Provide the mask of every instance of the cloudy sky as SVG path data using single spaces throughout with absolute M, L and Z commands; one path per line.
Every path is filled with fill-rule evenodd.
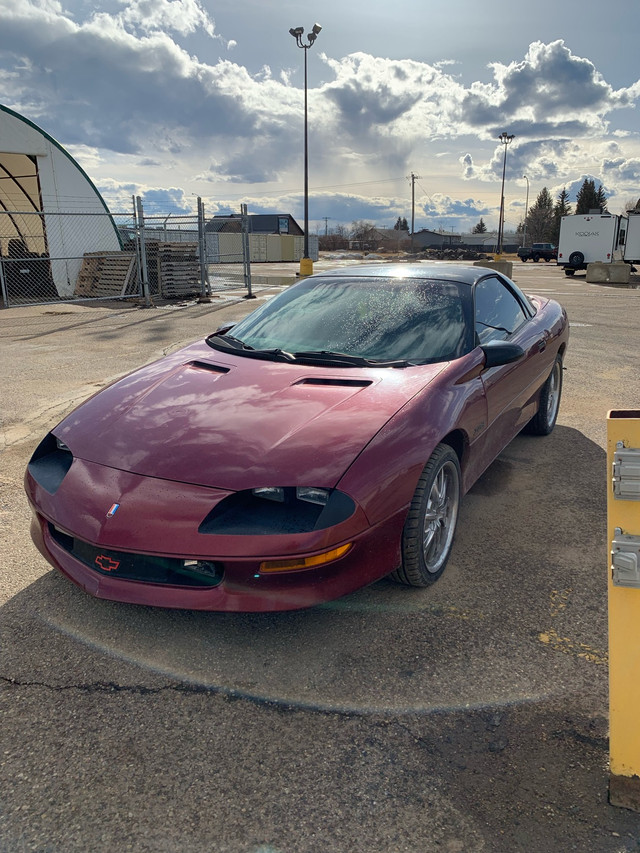
M 505 195 L 507 229 L 515 228 L 524 212 L 528 176 L 530 204 L 544 185 L 555 195 L 565 186 L 573 197 L 586 175 L 605 187 L 611 212 L 620 212 L 628 201 L 640 197 L 640 0 L 509 0 L 458 0 L 454 3 L 406 0 L 400 3 L 372 0 L 67 0 L 0 0 L 0 102 L 35 122 L 70 151 L 99 188 L 113 212 L 128 211 L 132 194 L 142 195 L 146 211 L 168 213 L 194 210 L 197 196 L 203 197 L 207 214 L 235 212 L 246 202 L 250 212 L 290 212 L 302 221 L 304 52 L 297 48 L 288 28 L 319 23 L 324 27 L 309 55 L 310 231 L 363 219 L 391 227 L 399 216 L 411 217 L 411 172 L 415 176 L 415 227 L 467 231 L 482 217 L 490 228 L 497 226 L 504 147 L 496 138 L 503 130 L 516 135 L 507 152 Z

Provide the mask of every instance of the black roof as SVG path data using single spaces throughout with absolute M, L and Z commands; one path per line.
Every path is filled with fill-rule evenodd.
M 472 286 L 479 280 L 488 275 L 502 275 L 495 270 L 487 267 L 456 264 L 452 264 L 448 262 L 429 262 L 408 264 L 394 263 L 366 264 L 341 268 L 316 274 L 313 278 L 323 277 L 332 278 L 338 277 L 343 278 L 355 277 L 360 278 L 416 278 L 433 279 L 454 281 Z

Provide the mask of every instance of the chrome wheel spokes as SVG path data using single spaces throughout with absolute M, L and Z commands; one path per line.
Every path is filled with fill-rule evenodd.
M 547 418 L 549 423 L 553 424 L 557 416 L 560 397 L 560 392 L 561 372 L 562 368 L 561 364 L 558 360 L 554 366 L 553 370 L 549 379 L 549 384 L 547 400 Z
M 445 462 L 437 472 L 431 487 L 426 504 L 423 529 L 423 555 L 426 567 L 429 572 L 434 573 L 439 571 L 448 554 L 455 529 L 459 500 L 459 480 L 457 468 L 452 462 Z

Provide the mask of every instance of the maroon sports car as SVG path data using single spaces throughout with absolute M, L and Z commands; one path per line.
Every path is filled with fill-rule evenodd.
M 82 404 L 47 435 L 35 451 L 26 471 L 26 489 L 33 511 L 32 538 L 45 559 L 88 592 L 101 598 L 164 607 L 236 611 L 293 610 L 336 598 L 389 574 L 404 585 L 427 586 L 443 573 L 452 547 L 460 498 L 522 428 L 544 436 L 553 429 L 558 411 L 569 328 L 565 311 L 554 300 L 524 295 L 511 280 L 486 267 L 420 264 L 365 266 L 312 276 L 287 289 L 238 323 L 126 376 Z

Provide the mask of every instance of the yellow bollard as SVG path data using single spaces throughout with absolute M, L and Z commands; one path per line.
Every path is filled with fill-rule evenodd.
M 305 257 L 300 260 L 300 265 L 299 276 L 309 276 L 313 274 L 313 262 L 311 258 Z
M 608 596 L 609 628 L 609 678 L 610 758 L 609 800 L 611 804 L 640 812 L 640 410 L 609 411 L 607 422 L 608 508 L 609 575 Z

